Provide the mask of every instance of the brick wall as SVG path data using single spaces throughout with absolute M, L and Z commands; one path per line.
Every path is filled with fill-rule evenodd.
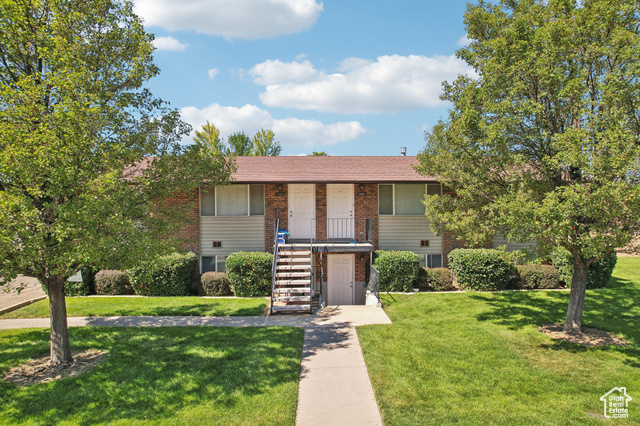
M 373 242 L 374 250 L 376 250 L 378 246 L 378 225 L 377 221 L 378 215 L 378 185 L 374 183 L 370 183 L 366 184 L 354 184 L 354 214 L 357 219 L 373 219 Z M 356 226 L 359 231 L 364 229 L 364 225 L 363 221 L 357 221 L 359 222 Z
M 316 220 L 314 225 L 316 229 L 316 239 L 320 241 L 327 241 L 327 184 L 316 184 L 316 202 L 315 200 L 316 208 Z
M 200 226 L 199 203 L 199 191 L 197 188 L 189 193 L 178 193 L 171 196 L 166 200 L 166 206 L 171 207 L 189 205 L 189 209 L 187 213 L 188 217 L 188 221 L 183 228 L 176 236 L 182 240 L 183 248 L 200 255 Z
M 279 228 L 288 228 L 288 186 L 285 182 L 280 184 L 265 184 L 265 251 L 273 252 L 274 237 L 273 233 L 274 229 L 274 218 L 280 218 Z

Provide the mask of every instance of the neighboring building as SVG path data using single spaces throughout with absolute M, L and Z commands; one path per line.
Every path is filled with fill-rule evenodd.
M 435 267 L 446 266 L 446 256 L 452 249 L 463 246 L 447 232 L 438 237 L 431 231 L 422 200 L 426 194 L 441 193 L 442 187 L 435 178 L 418 174 L 412 166 L 419 164 L 416 157 L 400 156 L 392 157 L 372 156 L 350 157 L 314 156 L 284 157 L 238 157 L 232 185 L 214 188 L 202 187 L 197 195 L 199 208 L 190 215 L 198 218 L 197 223 L 188 227 L 183 235 L 193 241 L 191 248 L 199 255 L 201 272 L 225 270 L 225 257 L 236 251 L 274 251 L 274 222 L 278 220 L 278 227 L 289 231 L 288 244 L 279 246 L 276 300 L 306 306 L 311 295 L 322 294 L 322 301 L 329 304 L 364 304 L 366 284 L 373 250 L 411 250 L 420 256 L 422 266 Z

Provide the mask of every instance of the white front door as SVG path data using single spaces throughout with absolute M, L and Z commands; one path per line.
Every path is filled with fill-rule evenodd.
M 354 304 L 355 258 L 354 254 L 330 254 L 328 257 L 328 278 L 327 282 L 328 300 L 328 305 L 350 305 Z
M 354 188 L 353 184 L 327 184 L 327 231 L 328 239 L 354 239 Z
M 312 220 L 315 216 L 315 184 L 289 184 L 289 230 L 291 238 L 311 238 L 312 234 Z

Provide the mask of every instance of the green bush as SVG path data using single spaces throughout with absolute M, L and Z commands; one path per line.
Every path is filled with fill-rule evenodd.
M 428 268 L 422 267 L 419 271 L 418 277 L 416 281 L 416 286 L 422 291 L 448 291 L 456 289 L 456 288 L 453 282 L 452 271 L 448 268 Z
M 232 290 L 236 296 L 242 297 L 265 296 L 269 295 L 271 287 L 271 273 L 273 258 L 272 254 L 264 252 L 235 252 L 226 257 L 226 266 L 228 277 L 231 283 Z
M 374 262 L 374 267 L 379 271 L 380 291 L 390 291 L 409 292 L 412 290 L 413 284 L 417 279 L 420 268 L 418 255 L 409 251 L 394 251 L 378 250 L 376 253 L 376 258 Z
M 562 288 L 559 271 L 554 266 L 548 265 L 517 265 L 515 271 L 511 286 L 512 288 L 533 289 L 549 289 Z
M 200 285 L 198 289 L 198 294 L 202 296 L 227 296 L 231 295 L 231 283 L 226 273 L 210 272 L 203 273 L 200 278 Z
M 449 264 L 455 275 L 460 288 L 465 289 L 489 291 L 502 290 L 508 287 L 511 275 L 513 274 L 514 268 L 511 254 L 502 250 L 486 249 L 455 249 L 448 254 Z
M 88 292 L 88 295 L 96 294 L 95 281 L 95 276 L 98 271 L 98 268 L 88 267 L 82 267 L 81 270 L 81 275 L 84 286 Z
M 614 251 L 609 256 L 590 265 L 588 271 L 586 288 L 589 289 L 606 287 L 611 277 L 614 268 L 617 262 L 617 256 Z M 557 268 L 560 274 L 560 278 L 564 283 L 567 288 L 570 288 L 573 274 L 574 264 L 574 257 L 566 248 L 558 247 L 550 255 L 550 263 Z
M 103 295 L 132 295 L 134 292 L 130 282 L 129 274 L 125 271 L 115 270 L 100 270 L 95 276 L 96 294 Z
M 81 270 L 82 282 L 69 281 L 65 282 L 64 291 L 65 296 L 69 297 L 80 296 L 84 296 L 96 294 L 94 279 L 95 271 L 91 268 L 82 268 Z M 40 283 L 43 291 L 48 295 L 48 290 L 44 284 Z
M 131 281 L 133 288 L 138 295 L 159 296 L 183 296 L 189 294 L 193 282 L 196 277 L 197 256 L 194 253 L 190 252 L 185 254 L 175 253 L 168 255 L 155 258 L 129 270 Z

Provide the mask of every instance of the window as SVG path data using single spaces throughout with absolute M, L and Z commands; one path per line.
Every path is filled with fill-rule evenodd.
M 265 208 L 264 203 L 264 185 L 258 184 L 250 185 L 229 185 L 224 187 L 208 188 L 201 188 L 200 195 L 200 216 L 260 216 L 264 215 Z
M 425 207 L 423 200 L 426 194 L 431 195 L 440 194 L 441 184 L 418 184 L 411 183 L 407 184 L 379 184 L 379 215 L 402 215 L 421 216 L 425 214 Z
M 222 248 L 222 241 L 213 241 L 212 244 L 212 248 Z
M 437 268 L 442 267 L 442 255 L 440 254 L 427 254 L 426 257 L 426 264 L 427 268 Z
M 220 255 L 214 256 L 201 256 L 201 273 L 210 272 L 226 272 L 226 256 Z

